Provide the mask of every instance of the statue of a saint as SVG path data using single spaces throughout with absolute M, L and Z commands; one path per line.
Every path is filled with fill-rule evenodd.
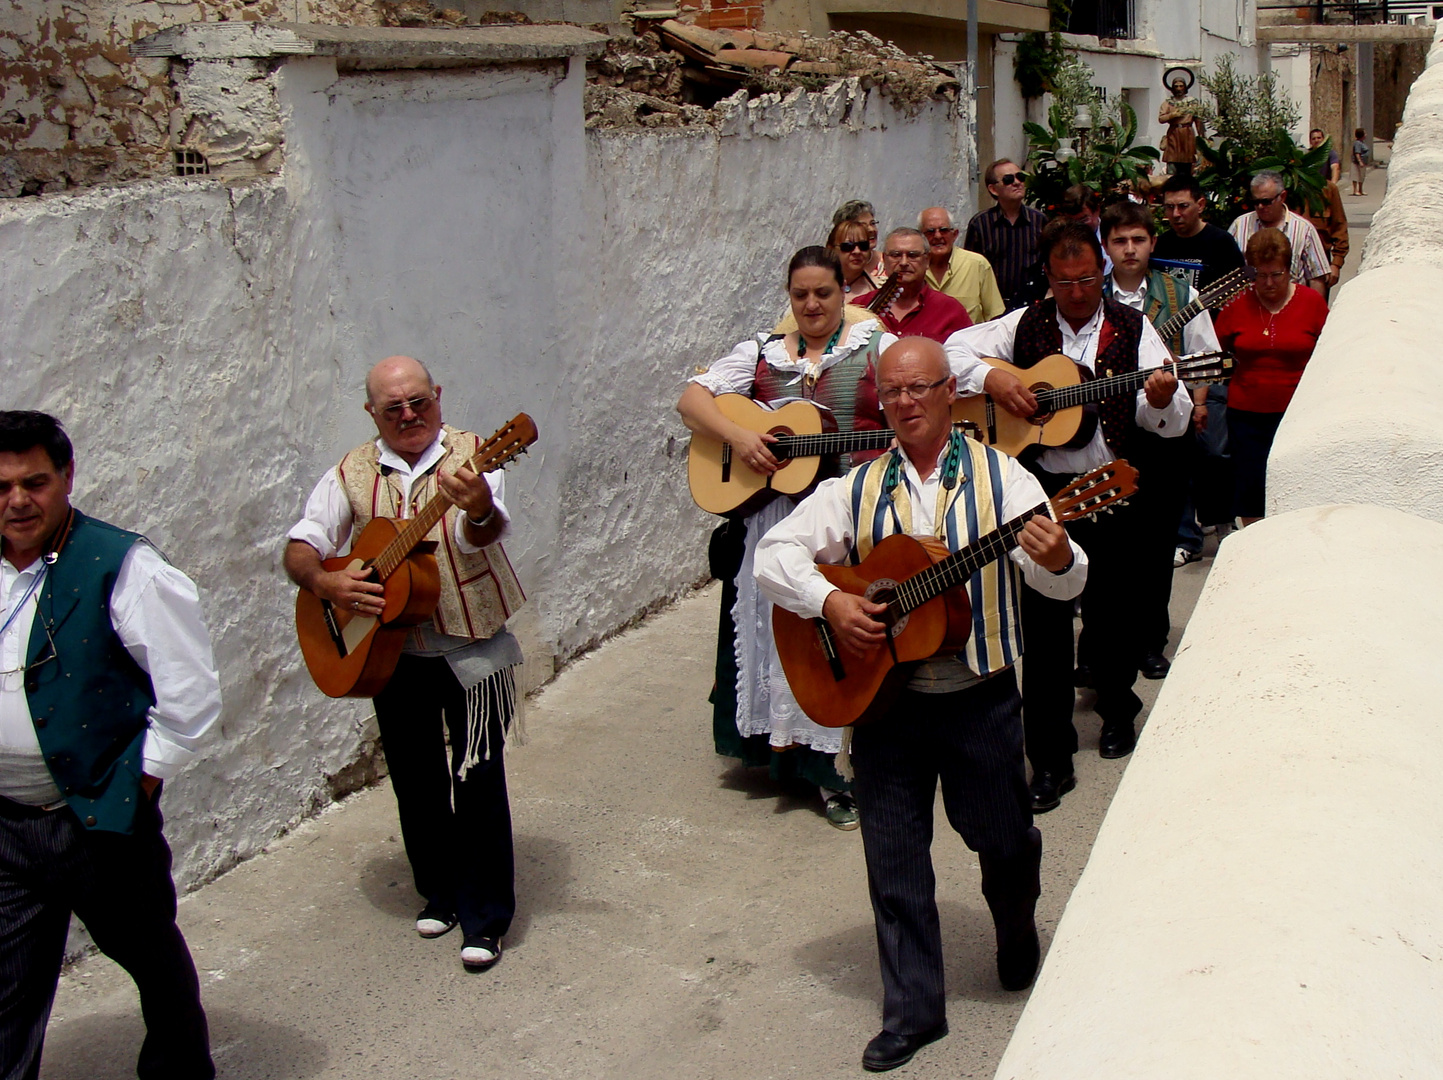
M 1191 175 L 1197 154 L 1196 140 L 1205 134 L 1203 121 L 1197 114 L 1200 106 L 1197 100 L 1188 96 L 1194 77 L 1190 70 L 1181 67 L 1168 70 L 1170 80 L 1166 83 L 1172 96 L 1165 100 L 1159 110 L 1158 121 L 1168 127 L 1162 146 L 1162 160 L 1167 164 L 1169 172 L 1179 175 Z

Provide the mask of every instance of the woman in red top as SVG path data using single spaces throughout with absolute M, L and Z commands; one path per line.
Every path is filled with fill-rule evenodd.
M 1221 312 L 1215 327 L 1223 348 L 1232 353 L 1237 364 L 1229 387 L 1227 417 L 1229 450 L 1236 472 L 1238 512 L 1245 527 L 1264 516 L 1266 463 L 1275 434 L 1323 328 L 1329 309 L 1319 293 L 1291 281 L 1292 248 L 1284 232 L 1268 227 L 1255 233 L 1246 246 L 1245 259 L 1257 272 L 1254 286 Z

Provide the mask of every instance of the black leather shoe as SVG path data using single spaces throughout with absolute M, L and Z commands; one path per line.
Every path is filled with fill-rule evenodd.
M 1075 773 L 1069 769 L 1065 774 L 1059 771 L 1045 770 L 1036 770 L 1029 786 L 1033 813 L 1045 813 L 1060 806 L 1061 797 L 1076 787 Z
M 919 1049 L 948 1035 L 948 1025 L 944 1022 L 929 1031 L 913 1035 L 895 1034 L 884 1030 L 870 1041 L 864 1051 L 862 1063 L 865 1070 L 875 1072 L 888 1071 L 908 1063 Z
M 1157 680 L 1165 678 L 1170 669 L 1170 661 L 1160 652 L 1151 652 L 1144 656 L 1140 665 L 1140 673 L 1149 680 Z
M 1093 684 L 1092 672 L 1090 666 L 1084 663 L 1079 663 L 1075 668 L 1073 678 L 1073 684 L 1075 688 L 1091 688 Z
M 1104 723 L 1099 740 L 1099 753 L 1102 758 L 1115 759 L 1127 756 L 1134 750 L 1136 743 L 1136 735 L 1133 722 L 1129 721 L 1121 724 Z

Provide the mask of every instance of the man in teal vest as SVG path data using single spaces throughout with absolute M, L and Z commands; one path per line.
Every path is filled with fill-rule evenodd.
M 176 921 L 176 897 L 160 808 L 162 782 L 190 760 L 220 711 L 219 686 L 195 585 L 139 536 L 80 514 L 69 503 L 74 471 L 72 446 L 55 418 L 39 412 L 0 411 L 0 1077 L 38 1077 L 42 1045 L 72 912 L 84 923 L 98 947 L 136 981 L 147 1029 L 136 1072 L 144 1080 L 207 1080 L 214 1075 L 196 971 Z

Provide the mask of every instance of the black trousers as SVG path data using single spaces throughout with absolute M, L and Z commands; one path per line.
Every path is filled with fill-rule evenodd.
M 147 1032 L 140 1051 L 136 1074 L 143 1080 L 208 1080 L 215 1076 L 196 970 L 176 921 L 176 895 L 171 875 L 172 855 L 163 836 L 158 792 L 142 810 L 131 835 L 86 830 L 68 807 L 47 813 L 0 799 L 0 1079 L 31 1080 L 38 1076 L 44 1035 L 57 984 L 71 912 L 83 922 L 101 951 L 123 967 L 136 983 Z
M 1097 694 L 1096 711 L 1105 723 L 1129 723 L 1141 712 L 1141 699 L 1133 692 L 1143 650 L 1143 599 L 1138 568 L 1146 563 L 1148 533 L 1143 508 L 1132 502 L 1112 513 L 1066 525 L 1071 538 L 1088 554 L 1088 579 L 1080 600 L 1087 645 L 1086 655 Z M 1025 587 L 1022 591 L 1022 620 L 1025 654 L 1023 665 L 1023 712 L 1027 757 L 1034 769 L 1067 773 L 1079 744 L 1073 718 L 1075 695 L 1072 678 L 1074 664 L 1073 601 L 1052 599 Z M 1049 496 L 1073 478 L 1034 470 Z
M 1015 676 L 1009 670 L 968 689 L 950 694 L 905 693 L 888 716 L 855 729 L 851 752 L 884 990 L 884 1029 L 898 1034 L 919 1034 L 945 1021 L 945 990 L 942 948 L 931 853 L 934 802 L 939 779 L 948 821 L 970 849 L 988 857 L 1012 859 L 1035 851 L 1036 842 L 1025 775 L 1019 698 Z
M 417 892 L 431 905 L 456 914 L 466 937 L 500 938 L 508 931 L 515 909 L 512 831 L 504 764 L 503 718 L 493 712 L 489 722 L 491 758 L 471 767 L 464 782 L 457 775 L 467 741 L 466 695 L 444 658 L 403 655 L 389 684 L 374 700 L 385 755 L 398 807 L 401 829 Z M 448 759 L 445 737 L 449 730 L 451 751 Z
M 1197 445 L 1192 431 L 1188 430 L 1180 437 L 1166 438 L 1147 432 L 1137 432 L 1130 441 L 1129 459 L 1145 479 L 1132 499 L 1139 526 L 1139 561 L 1136 568 L 1141 621 L 1139 644 L 1142 654 L 1163 651 L 1168 642 L 1171 628 L 1169 608 L 1172 589 L 1177 529 L 1187 497 L 1197 456 Z

